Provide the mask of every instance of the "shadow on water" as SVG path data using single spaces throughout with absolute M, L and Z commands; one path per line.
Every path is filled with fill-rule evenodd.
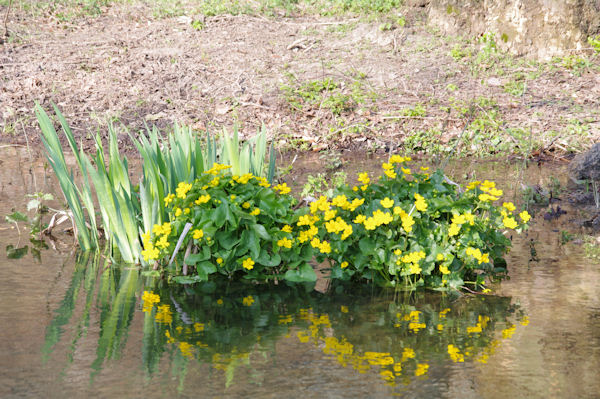
M 235 393 L 235 384 L 247 385 L 249 376 L 261 368 L 283 361 L 285 350 L 278 349 L 282 341 L 291 340 L 296 345 L 316 350 L 329 364 L 329 368 L 345 368 L 358 375 L 370 375 L 373 383 L 401 392 L 418 383 L 423 391 L 431 374 L 435 382 L 443 380 L 449 364 L 475 361 L 485 363 L 503 340 L 510 339 L 518 324 L 526 325 L 528 318 L 508 297 L 484 296 L 452 296 L 428 293 L 414 293 L 399 297 L 397 293 L 370 287 L 336 284 L 325 293 L 315 291 L 311 285 L 262 285 L 236 284 L 221 280 L 194 286 L 169 287 L 162 282 L 146 278 L 136 269 L 110 266 L 99 256 L 84 254 L 79 257 L 66 292 L 46 330 L 43 352 L 44 360 L 48 361 L 60 340 L 70 340 L 60 375 L 65 376 L 88 331 L 91 308 L 99 309 L 99 330 L 95 358 L 89 367 L 90 385 L 99 373 L 105 373 L 124 356 L 127 340 L 135 318 L 142 318 L 141 357 L 137 367 L 144 370 L 145 379 L 161 379 L 166 369 L 178 380 L 177 391 L 186 392 L 186 376 L 192 367 L 206 366 L 214 382 Z M 256 393 L 266 393 L 271 387 L 261 384 Z M 65 332 L 68 325 L 72 326 L 69 337 Z M 74 306 L 82 301 L 84 306 Z

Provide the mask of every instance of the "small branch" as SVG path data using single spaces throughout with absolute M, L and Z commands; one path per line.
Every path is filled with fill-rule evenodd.
M 4 33 L 4 37 L 9 37 L 7 25 L 8 23 L 8 18 L 12 2 L 12 0 L 9 0 L 9 1 L 6 13 L 4 20 L 4 27 L 5 31 Z

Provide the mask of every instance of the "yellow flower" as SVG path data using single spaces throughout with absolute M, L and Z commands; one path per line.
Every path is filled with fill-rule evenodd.
M 159 258 L 160 253 L 158 248 L 155 248 L 151 245 L 150 245 L 140 253 L 143 256 L 144 260 L 148 262 L 148 261 L 155 260 Z
M 410 175 L 411 173 L 411 169 L 409 168 L 405 168 L 401 167 L 402 172 L 407 175 Z
M 169 246 L 168 237 L 169 236 L 164 235 L 160 237 L 160 239 L 156 242 L 156 246 L 162 249 L 164 249 L 168 247 Z
M 255 262 L 249 257 L 245 259 L 242 264 L 243 268 L 249 270 L 253 269 Z
M 222 299 L 218 299 L 217 301 L 217 305 L 221 306 L 224 303 Z
M 466 221 L 468 221 L 471 226 L 474 225 L 475 216 L 469 211 L 463 215 Z
M 439 268 L 440 272 L 444 275 L 449 274 L 450 272 L 447 266 L 443 265 L 440 265 Z
M 330 253 L 331 251 L 331 247 L 328 241 L 322 241 L 319 247 L 321 253 Z
M 415 351 L 411 348 L 404 348 L 402 356 L 402 361 L 406 360 L 410 358 L 415 358 Z
M 274 188 L 272 189 L 279 191 L 279 194 L 286 194 L 290 193 L 291 189 L 289 188 L 285 182 L 272 187 Z
M 178 198 L 185 199 L 188 191 L 192 188 L 192 183 L 180 182 L 177 188 L 176 189 L 176 193 Z
M 164 198 L 164 202 L 165 206 L 167 206 L 172 202 L 175 197 L 175 195 L 171 193 Z
M 343 305 L 341 305 L 340 310 L 343 313 L 348 313 L 349 310 L 347 306 Z
M 358 181 L 362 183 L 364 184 L 362 185 L 366 185 L 370 183 L 370 179 L 367 172 L 363 172 L 358 175 Z
M 502 206 L 508 210 L 509 212 L 513 212 L 516 208 L 514 204 L 511 202 L 503 202 Z
M 471 190 L 479 186 L 482 183 L 479 181 L 472 181 L 474 182 L 470 182 L 467 186 L 467 190 Z
M 421 171 L 426 172 L 431 168 L 428 167 L 420 167 Z
M 397 177 L 397 173 L 392 169 L 386 169 L 385 171 L 384 169 L 384 174 L 391 179 L 395 179 Z
M 356 216 L 356 217 L 353 221 L 354 223 L 359 224 L 364 223 L 366 219 L 366 216 L 361 214 L 360 214 Z
M 259 215 L 261 211 L 260 210 L 259 208 L 255 208 L 254 210 L 250 212 L 250 214 L 255 216 Z
M 204 203 L 207 203 L 211 198 L 209 194 L 205 194 L 207 195 L 202 195 L 198 197 L 198 198 L 195 202 L 195 204 L 200 205 Z
M 255 301 L 252 295 L 250 295 L 243 298 L 243 305 L 246 306 L 251 306 Z
M 450 237 L 454 236 L 458 234 L 460 230 L 460 225 L 453 223 L 450 226 L 448 234 Z
M 204 233 L 202 229 L 195 229 L 193 232 L 193 239 L 197 240 L 201 239 L 204 235 Z
M 394 205 L 394 201 L 391 199 L 387 197 L 384 198 L 384 199 L 380 201 L 381 205 L 385 208 L 390 208 Z
M 504 227 L 512 229 L 516 228 L 518 225 L 515 219 L 511 217 L 504 217 L 503 222 Z
M 284 225 L 281 229 L 282 232 L 291 233 L 292 233 L 292 227 L 289 225 Z
M 223 263 L 223 259 L 220 257 L 219 257 L 216 259 L 216 263 L 220 265 Z
M 277 245 L 281 247 L 285 247 L 286 248 L 291 249 L 292 243 L 293 242 L 289 239 L 284 237 L 284 238 L 281 239 L 277 241 Z
M 519 214 L 519 215 L 521 219 L 524 223 L 527 223 L 531 218 L 531 217 L 527 211 L 525 210 Z
M 347 261 L 343 261 L 340 265 L 341 270 L 342 269 L 346 269 L 344 268 L 348 267 L 348 263 Z
M 418 211 L 422 212 L 426 211 L 428 206 L 425 200 L 425 198 L 417 193 L 415 193 L 414 196 L 416 200 L 415 203 L 415 207 Z
M 451 220 L 452 223 L 461 225 L 465 223 L 466 221 L 466 217 L 463 215 L 453 215 L 452 219 Z
M 437 254 L 436 259 L 438 261 L 443 261 L 445 259 L 444 255 L 440 253 L 441 254 Z
M 182 213 L 182 212 L 181 208 L 176 208 L 175 211 L 175 217 L 179 217 Z
M 242 204 L 242 208 L 247 209 L 249 209 L 251 205 L 250 204 L 249 202 L 245 202 Z

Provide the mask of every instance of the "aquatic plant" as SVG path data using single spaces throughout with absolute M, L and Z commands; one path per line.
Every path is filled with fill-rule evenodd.
M 255 280 L 284 279 L 294 281 L 313 281 L 316 277 L 309 263 L 314 252 L 317 261 L 330 261 L 331 279 L 371 281 L 379 285 L 413 289 L 422 286 L 439 290 L 454 290 L 468 285 L 474 289 L 485 289 L 486 281 L 504 277 L 506 270 L 503 256 L 509 249 L 510 241 L 503 233 L 512 228 L 518 232 L 527 227 L 530 216 L 525 210 L 517 215 L 515 204 L 504 202 L 502 206 L 493 205 L 504 193 L 491 182 L 470 182 L 465 192 L 447 179 L 441 170 L 429 175 L 427 167 L 412 171 L 406 163 L 411 159 L 395 155 L 382 165 L 385 174 L 373 183 L 367 173 L 359 173 L 360 186 L 339 186 L 331 200 L 323 196 L 306 207 L 293 211 L 294 200 L 288 195 L 289 189 L 284 183 L 271 188 L 266 180 L 252 175 L 230 175 L 228 166 L 216 164 L 192 183 L 180 183 L 175 192 L 165 196 L 164 201 L 170 212 L 170 222 L 155 225 L 144 233 L 144 258 L 159 265 L 177 282 L 190 283 L 208 280 L 211 274 L 218 273 L 229 277 Z
M 82 147 L 78 147 L 74 137 L 64 117 L 55 105 L 54 111 L 74 156 L 82 183 L 78 184 L 75 174 L 67 165 L 58 135 L 51 120 L 42 107 L 36 103 L 35 110 L 41 130 L 47 157 L 58 179 L 69 209 L 69 213 L 81 250 L 98 249 L 100 231 L 108 238 L 108 244 L 113 250 L 112 257 L 128 263 L 140 263 L 142 250 L 140 234 L 155 224 L 160 224 L 168 219 L 163 199 L 166 193 L 172 192 L 180 182 L 192 181 L 217 160 L 223 158 L 233 162 L 245 173 L 251 171 L 267 174 L 272 180 L 275 168 L 275 155 L 272 145 L 268 167 L 264 166 L 266 151 L 266 133 L 264 127 L 256 138 L 245 144 L 237 151 L 240 145 L 235 132 L 233 138 L 225 137 L 220 145 L 207 132 L 206 143 L 202 142 L 191 128 L 175 125 L 172 133 L 163 139 L 156 127 L 136 137 L 131 137 L 143 161 L 141 182 L 138 189 L 131 181 L 127 159 L 119 154 L 117 136 L 112 124 L 108 128 L 108 154 L 104 149 L 99 132 L 95 137 L 95 155 L 90 159 Z M 101 216 L 101 226 L 96 221 L 96 205 Z M 93 191 L 98 199 L 96 204 L 93 199 Z
M 411 159 L 395 155 L 382 165 L 384 174 L 375 182 L 365 173 L 359 173 L 360 186 L 340 186 L 331 201 L 323 197 L 310 204 L 309 214 L 303 217 L 312 220 L 308 227 L 319 231 L 311 241 L 311 245 L 318 250 L 317 260 L 328 259 L 331 263 L 331 277 L 339 279 L 370 280 L 382 285 L 400 286 L 411 289 L 421 286 L 440 290 L 460 288 L 467 284 L 477 289 L 483 288 L 486 280 L 502 277 L 506 272 L 503 255 L 508 252 L 510 241 L 503 233 L 508 230 L 522 231 L 531 217 L 526 211 L 516 214 L 516 206 L 510 202 L 504 202 L 502 206 L 493 205 L 504 193 L 489 181 L 469 183 L 465 191 L 447 179 L 441 169 L 429 175 L 428 168 L 422 167 L 413 171 L 405 164 Z
M 285 183 L 272 187 L 265 177 L 257 177 L 250 173 L 239 175 L 229 173 L 230 166 L 216 164 L 192 182 L 181 182 L 173 192 L 164 197 L 164 204 L 169 213 L 169 222 L 155 225 L 143 235 L 144 249 L 142 253 L 146 262 L 156 262 L 156 268 L 160 265 L 179 283 L 190 283 L 208 280 L 210 274 L 216 273 L 233 278 L 241 278 L 261 281 L 280 278 L 290 281 L 315 281 L 316 275 L 308 262 L 313 258 L 313 250 L 307 242 L 301 243 L 295 241 L 291 233 L 293 224 L 299 220 L 299 213 L 293 209 L 296 201 L 289 195 L 290 189 Z

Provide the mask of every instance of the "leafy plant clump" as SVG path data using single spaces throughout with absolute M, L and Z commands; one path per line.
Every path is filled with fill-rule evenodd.
M 290 190 L 285 183 L 271 187 L 267 179 L 250 174 L 232 175 L 228 172 L 229 166 L 216 164 L 191 183 L 180 182 L 175 193 L 168 194 L 164 199 L 171 221 L 156 225 L 143 235 L 144 249 L 142 253 L 145 261 L 163 265 L 177 283 L 190 283 L 208 280 L 209 275 L 216 273 L 230 277 L 262 281 L 279 278 L 291 281 L 316 281 L 316 275 L 309 262 L 313 257 L 313 250 L 308 243 L 302 244 L 292 236 L 292 225 L 299 219 L 294 209 L 295 199 L 288 194 Z
M 319 231 L 311 239 L 310 243 L 317 251 L 317 260 L 328 259 L 331 263 L 331 278 L 346 280 L 370 280 L 380 285 L 399 286 L 411 289 L 421 286 L 440 290 L 460 288 L 468 284 L 480 290 L 487 280 L 503 277 L 507 271 L 502 256 L 508 252 L 510 241 L 502 232 L 507 229 L 523 230 L 531 217 L 526 210 L 516 215 L 516 207 L 509 201 L 500 206 L 493 205 L 503 194 L 492 181 L 471 182 L 463 193 L 457 185 L 450 183 L 439 170 L 430 175 L 426 167 L 414 172 L 403 164 L 411 159 L 395 155 L 383 164 L 384 174 L 376 183 L 365 173 L 359 174 L 360 186 L 341 186 L 330 202 L 325 196 L 312 203 L 309 210 L 301 219 L 309 230 Z
M 315 281 L 316 276 L 309 262 L 315 257 L 318 262 L 328 261 L 331 265 L 330 278 L 335 279 L 373 282 L 378 285 L 414 289 L 421 286 L 439 290 L 457 289 L 469 285 L 476 289 L 483 289 L 486 281 L 501 278 L 507 273 L 503 258 L 510 246 L 510 241 L 502 232 L 511 228 L 519 232 L 526 227 L 530 217 L 526 210 L 517 215 L 515 205 L 508 201 L 497 207 L 494 203 L 504 194 L 493 182 L 471 182 L 463 193 L 457 184 L 448 181 L 441 170 L 429 175 L 427 167 L 413 171 L 405 164 L 411 159 L 395 155 L 382 165 L 385 174 L 373 183 L 367 173 L 359 173 L 360 186 L 340 185 L 330 200 L 324 195 L 306 207 L 293 211 L 294 202 L 285 183 L 271 188 L 266 180 L 249 174 L 241 176 L 228 174 L 228 166 L 216 165 L 193 183 L 180 183 L 175 193 L 168 194 L 163 200 L 170 210 L 170 222 L 155 226 L 143 236 L 145 260 L 159 262 L 180 283 L 206 281 L 211 274 L 218 273 L 234 278 L 265 280 L 280 278 L 291 281 Z

